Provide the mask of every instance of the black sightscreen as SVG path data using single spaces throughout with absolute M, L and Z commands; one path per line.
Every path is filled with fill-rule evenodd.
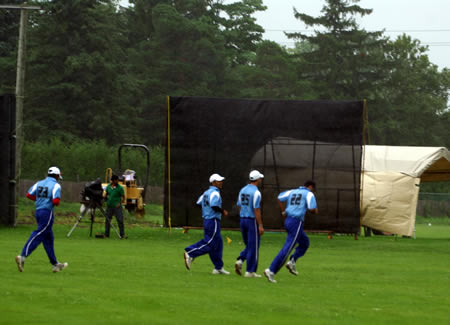
M 16 193 L 15 174 L 15 122 L 16 118 L 15 113 L 15 99 L 14 95 L 0 95 L 0 151 L 1 149 L 0 160 L 0 223 L 4 225 L 15 225 L 15 220 Z
M 359 196 L 363 124 L 363 101 L 334 102 L 323 101 L 246 100 L 214 98 L 172 97 L 169 100 L 167 132 L 165 190 L 165 221 L 167 225 L 170 213 L 172 226 L 202 226 L 201 209 L 195 206 L 196 198 L 209 187 L 208 178 L 214 172 L 226 177 L 222 193 L 224 208 L 231 212 L 229 216 L 222 219 L 222 227 L 239 227 L 239 218 L 236 203 L 238 192 L 248 181 L 248 175 L 251 169 L 257 169 L 265 175 L 262 191 L 263 200 L 262 213 L 265 229 L 283 229 L 283 223 L 276 200 L 279 192 L 301 186 L 306 180 L 313 179 L 317 185 L 316 196 L 320 214 L 306 216 L 305 228 L 309 230 L 325 230 L 346 233 L 358 233 L 360 225 Z

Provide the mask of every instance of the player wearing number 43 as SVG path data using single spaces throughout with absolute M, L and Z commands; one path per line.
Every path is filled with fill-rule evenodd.
M 307 211 L 318 214 L 316 200 L 313 191 L 315 191 L 316 184 L 312 181 L 307 181 L 304 185 L 296 189 L 283 192 L 278 196 L 278 201 L 282 216 L 285 217 L 285 227 L 287 231 L 287 236 L 286 241 L 282 249 L 274 259 L 270 267 L 263 272 L 269 282 L 277 282 L 274 278 L 275 274 L 281 269 L 295 245 L 297 245 L 294 252 L 290 257 L 289 261 L 286 263 L 286 267 L 292 275 L 299 275 L 296 266 L 296 261 L 305 254 L 309 246 L 309 240 L 304 231 L 304 218 Z
M 24 271 L 25 258 L 29 256 L 40 243 L 43 243 L 46 252 L 51 264 L 53 265 L 52 272 L 59 272 L 67 267 L 69 263 L 59 263 L 56 258 L 54 251 L 54 237 L 52 229 L 54 218 L 53 210 L 55 206 L 59 205 L 61 196 L 61 187 L 57 180 L 63 178 L 58 167 L 50 167 L 48 171 L 48 177 L 36 183 L 28 190 L 27 197 L 35 202 L 35 216 L 37 223 L 37 229 L 33 231 L 23 249 L 21 255 L 16 257 L 16 262 L 20 272 Z
M 220 190 L 222 187 L 224 178 L 218 174 L 214 174 L 210 176 L 209 181 L 211 185 L 198 199 L 196 203 L 197 205 L 201 206 L 204 228 L 204 238 L 200 241 L 186 248 L 184 254 L 185 265 L 188 270 L 190 270 L 193 260 L 202 255 L 208 254 L 215 268 L 213 269 L 212 274 L 220 274 L 229 275 L 230 273 L 223 268 L 224 263 L 222 259 L 223 247 L 223 243 L 220 230 L 220 224 L 221 216 L 227 216 L 228 212 L 222 208 L 222 199 L 220 194 Z
M 258 259 L 260 242 L 260 236 L 263 236 L 264 230 L 261 215 L 261 194 L 257 187 L 261 185 L 263 177 L 265 176 L 258 171 L 254 170 L 250 172 L 249 177 L 250 183 L 242 188 L 238 196 L 237 205 L 240 215 L 240 226 L 245 247 L 235 262 L 235 270 L 238 275 L 242 275 L 242 266 L 245 260 L 247 263 L 245 277 L 261 277 L 261 275 L 257 274 Z

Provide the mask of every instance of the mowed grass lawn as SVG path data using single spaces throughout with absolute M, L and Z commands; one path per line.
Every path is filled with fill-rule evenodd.
M 138 226 L 127 228 L 128 240 L 90 238 L 88 228 L 77 228 L 70 238 L 65 237 L 71 225 L 54 225 L 56 253 L 61 262 L 69 261 L 69 268 L 59 273 L 52 273 L 42 245 L 27 259 L 24 273 L 18 272 L 14 259 L 20 252 L 34 225 L 21 225 L 16 228 L 0 228 L 0 324 L 273 324 L 450 324 L 450 225 L 417 225 L 417 239 L 386 237 L 354 238 L 350 236 L 336 236 L 331 240 L 322 235 L 310 235 L 311 245 L 305 257 L 297 262 L 300 274 L 297 278 L 283 268 L 276 276 L 278 283 L 269 283 L 265 278 L 249 279 L 232 274 L 228 276 L 210 274 L 213 268 L 208 256 L 202 256 L 194 261 L 191 271 L 186 271 L 182 255 L 184 247 L 202 238 L 202 231 L 191 230 L 186 235 L 179 229 L 172 229 L 170 236 L 167 229 Z M 265 233 L 261 242 L 259 274 L 268 266 L 283 244 L 286 233 Z M 234 261 L 243 247 L 240 232 L 225 231 L 222 236 L 232 239 L 231 244 L 224 243 L 224 256 L 225 268 L 232 272 Z

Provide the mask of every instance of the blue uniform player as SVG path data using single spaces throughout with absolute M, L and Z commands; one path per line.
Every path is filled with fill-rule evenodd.
M 238 275 L 242 275 L 242 266 L 244 261 L 247 261 L 247 265 L 245 277 L 260 277 L 262 276 L 256 273 L 258 264 L 260 237 L 263 235 L 264 231 L 261 215 L 261 194 L 258 188 L 262 182 L 264 175 L 256 170 L 252 170 L 249 175 L 250 183 L 241 189 L 238 196 L 237 204 L 240 215 L 240 227 L 243 239 L 246 246 L 237 259 L 235 263 L 235 270 Z
M 214 265 L 213 274 L 224 274 L 226 275 L 231 274 L 223 268 L 224 264 L 222 260 L 223 244 L 220 229 L 220 222 L 222 214 L 227 217 L 228 212 L 222 208 L 222 201 L 220 191 L 223 185 L 223 180 L 226 179 L 218 174 L 214 174 L 210 176 L 209 181 L 211 185 L 198 199 L 196 203 L 197 205 L 201 206 L 204 228 L 204 238 L 200 241 L 186 248 L 184 253 L 185 265 L 188 270 L 190 270 L 193 260 L 197 257 L 208 253 L 210 258 Z
M 16 257 L 16 262 L 20 272 L 24 272 L 24 266 L 25 258 L 29 256 L 39 244 L 43 243 L 46 252 L 51 264 L 53 265 L 52 272 L 59 272 L 67 267 L 69 263 L 59 263 L 56 258 L 54 251 L 54 237 L 52 227 L 54 220 L 54 215 L 53 210 L 55 206 L 59 205 L 61 196 L 61 187 L 57 180 L 63 177 L 58 167 L 50 167 L 48 171 L 48 177 L 36 183 L 28 190 L 27 197 L 35 202 L 35 216 L 37 223 L 37 229 L 33 231 L 23 249 L 21 255 Z
M 298 275 L 296 267 L 296 261 L 305 254 L 309 246 L 309 240 L 304 231 L 304 218 L 307 211 L 318 214 L 317 204 L 313 192 L 315 189 L 315 183 L 312 181 L 307 181 L 304 185 L 296 189 L 283 192 L 278 196 L 278 201 L 282 215 L 286 217 L 285 222 L 285 227 L 287 231 L 287 236 L 285 244 L 273 261 L 269 268 L 264 271 L 264 274 L 270 282 L 276 282 L 274 276 L 282 267 L 295 245 L 297 246 L 286 265 L 287 268 L 291 274 Z

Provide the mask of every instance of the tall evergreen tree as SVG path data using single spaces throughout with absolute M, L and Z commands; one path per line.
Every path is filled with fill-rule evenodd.
M 360 0 L 327 0 L 320 16 L 314 17 L 294 11 L 295 17 L 305 23 L 307 27 L 319 27 L 312 35 L 304 33 L 287 33 L 288 37 L 305 42 L 300 55 L 300 79 L 311 80 L 313 89 L 318 95 L 318 99 L 368 99 L 371 144 L 402 145 L 439 145 L 444 139 L 440 126 L 443 119 L 439 117 L 445 108 L 448 100 L 448 72 L 439 73 L 436 66 L 430 63 L 426 54 L 427 49 L 417 41 L 405 36 L 401 37 L 392 43 L 380 32 L 368 32 L 358 27 L 354 15 L 366 16 L 373 10 L 362 8 L 355 4 Z M 435 128 L 433 132 L 429 131 L 432 124 Z
M 256 45 L 262 35 L 262 28 L 256 24 L 251 15 L 262 6 L 262 0 L 250 0 L 238 1 L 232 5 L 224 5 L 222 0 L 134 0 L 129 12 L 130 48 L 128 52 L 132 70 L 141 94 L 136 105 L 142 109 L 142 136 L 151 141 L 162 142 L 163 137 L 167 95 L 204 96 L 222 96 L 227 93 L 227 86 L 234 83 L 234 75 L 230 72 L 232 63 L 249 62 L 248 58 L 256 49 Z
M 450 74 L 448 69 L 439 72 L 438 67 L 430 62 L 427 53 L 427 47 L 422 46 L 418 40 L 414 40 L 409 36 L 403 35 L 398 37 L 395 41 L 389 42 L 389 49 L 385 55 L 390 67 L 387 78 L 373 88 L 373 105 L 375 109 L 369 109 L 369 116 L 372 121 L 371 127 L 374 138 L 378 143 L 399 145 L 444 146 L 449 133 L 450 124 L 445 125 L 445 116 L 449 98 L 450 84 Z
M 368 32 L 360 28 L 356 22 L 354 15 L 364 16 L 370 14 L 373 10 L 362 8 L 355 4 L 360 0 L 326 0 L 326 4 L 323 8 L 319 17 L 314 17 L 299 12 L 294 8 L 294 16 L 300 20 L 309 28 L 319 27 L 313 34 L 299 33 L 285 33 L 290 39 L 306 41 L 309 45 L 302 54 L 303 62 L 301 77 L 313 81 L 315 89 L 320 99 L 355 99 L 367 97 L 374 82 L 382 78 L 383 65 L 385 64 L 384 55 L 387 39 L 382 36 L 382 32 Z
M 136 110 L 131 107 L 126 96 L 131 89 L 127 71 L 125 47 L 121 22 L 116 11 L 116 1 L 96 0 L 73 0 L 61 1 L 54 0 L 42 3 L 43 13 L 38 16 L 32 32 L 28 83 L 28 97 L 25 114 L 26 138 L 31 139 L 44 139 L 49 136 L 93 138 L 103 138 L 111 143 L 131 141 L 136 138 Z
M 5 93 L 15 93 L 16 64 L 17 58 L 17 49 L 19 34 L 20 10 L 0 8 L 0 83 L 0 94 Z M 12 0 L 7 3 L 19 5 L 23 2 L 19 0 Z
M 255 52 L 258 45 L 262 40 L 264 29 L 256 23 L 256 18 L 252 15 L 259 11 L 263 11 L 267 9 L 262 0 L 243 0 L 224 5 L 223 1 L 210 1 L 211 8 L 214 15 L 214 23 L 219 26 L 222 32 L 232 65 L 248 64 L 252 54 Z

